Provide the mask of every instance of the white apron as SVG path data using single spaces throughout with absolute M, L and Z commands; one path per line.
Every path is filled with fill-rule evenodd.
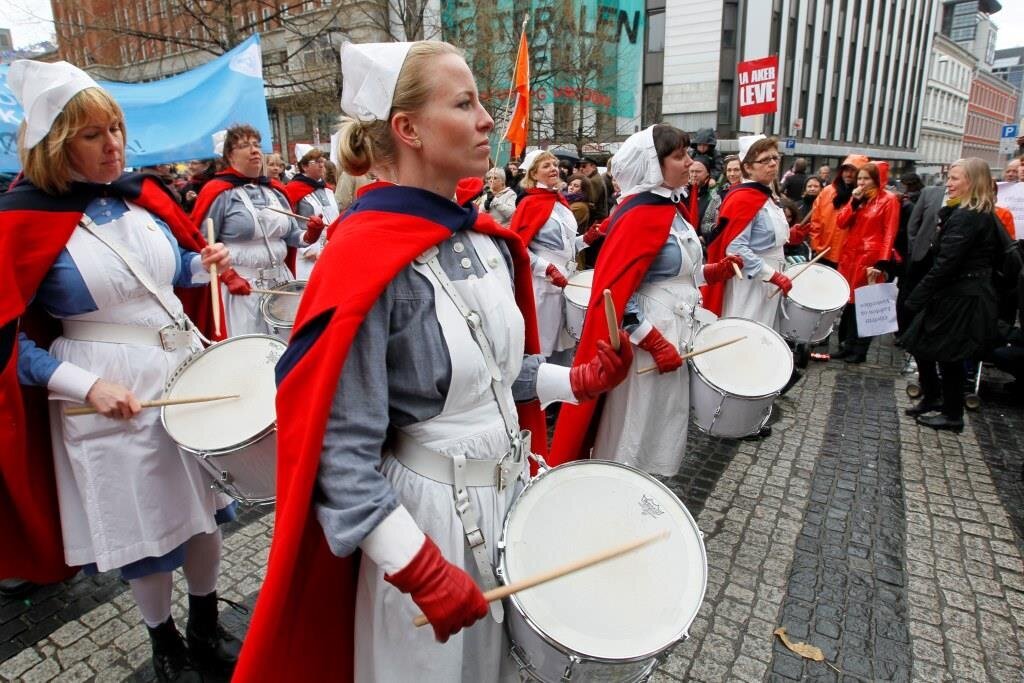
M 290 228 L 290 217 L 264 207 L 254 209 L 255 234 L 252 240 L 226 242 L 231 256 L 232 266 L 238 274 L 247 279 L 253 287 L 267 289 L 281 283 L 294 279 L 284 262 L 287 250 L 284 239 Z M 227 324 L 228 336 L 233 337 L 248 334 L 259 334 L 274 335 L 274 330 L 264 318 L 260 310 L 261 295 L 235 296 L 229 293 L 227 286 L 222 284 L 221 289 Z M 282 205 L 275 193 L 261 187 L 261 191 L 271 206 L 284 210 L 291 208 Z M 229 190 L 247 198 L 244 188 Z
M 533 273 L 533 285 L 537 311 L 537 318 L 540 340 L 540 353 L 547 357 L 556 352 L 573 348 L 576 342 L 565 329 L 565 315 L 563 290 L 555 285 L 545 276 Z M 563 248 L 558 251 L 552 251 L 533 242 L 528 247 L 531 252 L 553 264 L 569 279 L 575 274 L 577 268 L 575 243 L 577 230 L 577 224 L 571 211 L 560 203 L 556 202 L 547 221 L 556 223 L 560 231 Z
M 762 323 L 775 330 L 781 298 L 781 294 L 769 299 L 770 295 L 778 289 L 775 285 L 756 277 L 752 279 L 744 278 L 734 278 L 726 281 L 722 317 L 738 317 Z M 783 210 L 769 199 L 757 215 L 775 229 L 775 244 L 767 251 L 756 253 L 768 265 L 781 273 L 786 267 L 784 247 L 789 238 L 789 227 Z M 726 253 L 733 253 L 727 248 Z
M 296 280 L 308 280 L 323 248 L 326 244 L 326 228 L 315 243 L 307 247 L 299 248 L 296 257 Z M 327 205 L 323 205 L 314 192 L 307 195 L 302 201 L 306 201 L 312 207 L 314 215 L 322 215 L 325 225 L 329 225 L 338 217 L 340 212 L 333 193 L 328 189 L 326 193 L 328 200 Z
M 76 566 L 95 562 L 101 572 L 147 557 L 163 555 L 197 534 L 215 530 L 216 495 L 195 459 L 181 454 L 160 424 L 160 410 L 144 410 L 128 421 L 96 415 L 66 417 L 61 410 L 68 403 L 54 399 L 50 405 L 51 432 L 66 563 Z M 98 308 L 95 312 L 72 316 L 66 319 L 160 328 L 170 322 L 170 316 L 132 274 L 115 253 L 79 226 L 66 246 Z M 173 369 L 201 346 L 168 352 L 159 347 L 76 340 L 58 337 L 49 348 L 52 356 L 87 369 L 103 379 L 127 386 L 140 401 L 158 399 Z M 143 265 L 166 298 L 181 309 L 171 285 L 174 274 L 174 248 L 147 211 L 129 203 L 129 213 L 94 229 L 119 241 Z
M 413 628 L 410 621 L 420 611 L 412 600 L 383 579 L 383 571 L 363 554 L 357 588 L 355 652 L 355 680 L 364 683 L 401 681 L 485 683 L 498 680 L 508 649 L 503 627 L 489 615 L 441 644 L 435 641 L 431 627 Z M 404 432 L 424 446 L 448 455 L 464 454 L 467 459 L 498 459 L 509 450 L 509 439 L 491 387 L 490 373 L 465 321 L 428 267 L 417 263 L 412 266 L 433 284 L 437 317 L 448 348 L 452 366 L 452 379 L 442 412 L 435 418 L 403 428 Z M 439 249 L 451 249 L 455 243 L 469 238 L 488 272 L 485 277 L 453 282 L 468 306 L 479 314 L 506 384 L 510 387 L 520 370 L 524 346 L 524 322 L 515 302 L 505 261 L 492 239 L 475 233 L 463 233 L 439 245 Z M 467 549 L 463 526 L 454 508 L 453 487 L 421 476 L 386 454 L 381 469 L 420 528 L 434 540 L 447 560 L 467 571 L 481 586 L 481 580 L 472 555 Z M 517 486 L 510 485 L 500 492 L 494 486 L 468 488 L 494 565 L 503 521 Z M 516 412 L 510 390 L 505 397 L 513 416 Z
M 638 347 L 634 347 L 634 362 L 624 382 L 607 394 L 592 457 L 620 462 L 653 474 L 671 476 L 676 474 L 685 451 L 689 420 L 689 376 L 686 362 L 675 372 L 660 374 L 656 370 L 639 376 L 635 370 L 655 366 L 653 356 Z M 683 353 L 693 334 L 694 310 L 700 300 L 694 277 L 694 269 L 702 267 L 702 249 L 695 232 L 688 224 L 678 231 L 674 221 L 671 235 L 681 247 L 682 260 L 679 272 L 672 278 L 642 285 L 636 293 L 642 316 Z

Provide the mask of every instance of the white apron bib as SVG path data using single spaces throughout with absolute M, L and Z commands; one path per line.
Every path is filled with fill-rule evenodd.
M 316 243 L 304 248 L 299 248 L 296 257 L 296 280 L 308 280 L 323 248 L 326 244 L 326 228 Z M 325 225 L 329 225 L 338 217 L 340 212 L 333 194 L 329 189 L 325 192 L 328 199 L 327 205 L 322 204 L 314 192 L 307 195 L 303 200 L 308 202 L 313 209 L 314 215 L 322 215 Z
M 288 250 L 284 240 L 290 228 L 289 217 L 266 208 L 253 208 L 253 218 L 255 225 L 255 233 L 252 240 L 227 242 L 231 256 L 232 266 L 238 274 L 250 281 L 252 287 L 267 288 L 294 279 L 284 262 Z M 232 337 L 248 334 L 274 335 L 274 331 L 263 317 L 260 309 L 261 295 L 235 296 L 229 293 L 227 286 L 221 284 L 228 335 Z M 286 210 L 274 193 L 261 187 L 261 191 L 271 207 Z M 241 198 L 248 199 L 244 188 L 234 188 L 234 192 Z M 251 200 L 246 206 L 251 207 Z
M 757 278 L 736 278 L 726 281 L 722 317 L 737 317 L 760 322 L 775 330 L 780 303 L 781 294 L 769 299 L 769 295 L 778 289 L 775 285 Z M 786 268 L 784 246 L 789 238 L 789 227 L 783 210 L 769 199 L 757 214 L 774 228 L 775 242 L 771 248 L 758 254 L 769 266 L 780 272 Z
M 651 354 L 634 346 L 634 361 L 625 381 L 607 394 L 593 450 L 593 458 L 612 460 L 658 475 L 671 476 L 676 474 L 685 451 L 689 420 L 689 376 L 686 362 L 675 372 L 660 374 L 656 370 L 639 376 L 635 370 L 656 365 Z M 672 278 L 642 285 L 637 292 L 637 299 L 643 316 L 683 353 L 693 333 L 694 311 L 699 301 L 699 293 L 694 278 L 694 270 L 702 266 L 702 249 L 695 232 L 688 224 L 678 231 L 674 222 L 671 235 L 681 247 L 682 260 L 679 272 Z
M 436 642 L 431 628 L 411 628 L 411 619 L 420 612 L 412 600 L 384 580 L 382 570 L 363 555 L 357 589 L 355 656 L 356 680 L 363 683 L 401 681 L 485 683 L 498 680 L 508 649 L 503 627 L 490 616 L 451 637 L 445 645 Z M 441 327 L 452 364 L 452 379 L 442 412 L 435 418 L 403 428 L 405 433 L 424 446 L 447 455 L 464 455 L 468 459 L 498 459 L 509 450 L 509 439 L 491 387 L 491 379 L 481 351 L 473 339 L 466 322 L 429 268 L 417 263 L 412 266 L 433 284 L 437 319 Z M 510 387 L 521 367 L 524 344 L 524 322 L 515 302 L 504 258 L 490 238 L 474 233 L 463 233 L 439 245 L 439 249 L 451 249 L 455 243 L 469 239 L 488 272 L 484 277 L 453 282 L 467 305 L 481 316 L 484 328 L 506 384 Z M 454 507 L 452 486 L 423 477 L 402 465 L 394 457 L 386 456 L 381 469 L 423 532 L 433 539 L 447 560 L 463 568 L 481 585 L 481 580 L 471 553 L 467 549 L 463 526 Z M 480 525 L 495 565 L 502 524 L 517 487 L 510 485 L 500 492 L 493 486 L 468 488 Z M 510 390 L 505 397 L 513 417 L 516 411 Z
M 147 557 L 163 555 L 198 533 L 213 532 L 217 499 L 208 478 L 193 458 L 182 455 L 161 426 L 159 410 L 144 410 L 128 421 L 96 415 L 66 417 L 62 412 L 64 401 L 51 401 L 49 416 L 66 562 L 73 566 L 95 562 L 101 572 Z M 65 319 L 159 328 L 172 321 L 167 313 L 110 249 L 79 226 L 66 246 L 99 310 Z M 158 347 L 56 338 L 49 350 L 55 357 L 87 369 L 103 379 L 129 387 L 140 401 L 158 399 L 172 370 L 201 346 L 170 351 Z M 129 203 L 129 213 L 94 229 L 126 246 L 148 272 L 167 300 L 181 308 L 171 285 L 174 274 L 174 248 L 147 211 Z
M 540 353 L 547 357 L 556 352 L 573 348 L 576 342 L 565 329 L 565 315 L 563 290 L 552 283 L 546 276 L 533 274 L 533 283 L 537 312 L 537 318 L 540 341 Z M 535 243 L 528 245 L 531 252 L 553 264 L 569 279 L 575 274 L 577 268 L 575 243 L 577 228 L 576 221 L 569 209 L 556 202 L 548 220 L 556 222 L 560 230 L 563 248 L 557 251 L 552 251 Z

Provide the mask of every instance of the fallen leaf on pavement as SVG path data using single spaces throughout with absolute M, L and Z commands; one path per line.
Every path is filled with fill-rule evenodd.
M 778 636 L 784 645 L 791 651 L 805 658 L 820 662 L 825 660 L 822 650 L 815 646 L 805 643 L 794 643 L 788 638 L 785 627 L 779 627 L 774 630 L 773 634 Z

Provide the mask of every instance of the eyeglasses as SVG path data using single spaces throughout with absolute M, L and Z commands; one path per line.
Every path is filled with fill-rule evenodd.
M 781 158 L 779 155 L 771 155 L 754 161 L 753 164 L 765 164 L 778 163 Z

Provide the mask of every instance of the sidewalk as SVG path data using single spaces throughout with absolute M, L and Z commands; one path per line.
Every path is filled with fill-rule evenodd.
M 772 436 L 758 442 L 709 439 L 691 426 L 687 456 L 678 474 L 665 482 L 681 497 L 705 534 L 709 574 L 707 595 L 689 638 L 666 655 L 652 681 L 764 681 L 1021 681 L 1024 668 L 1024 486 L 1024 406 L 1010 404 L 989 386 L 983 385 L 981 410 L 967 415 L 967 428 L 959 435 L 922 428 L 902 413 L 910 404 L 901 375 L 902 353 L 885 341 L 874 344 L 866 365 L 811 362 L 804 379 L 776 405 Z M 20 600 L 0 599 L 0 681 L 152 681 L 149 640 L 125 585 L 112 574 L 47 586 Z M 248 510 L 226 530 L 220 595 L 252 607 L 263 576 L 274 519 L 270 511 Z M 828 663 L 805 660 L 786 649 L 772 633 L 782 625 L 792 640 L 820 647 Z M 223 614 L 229 630 L 243 635 L 248 617 L 227 609 Z M 183 626 L 185 589 L 179 577 L 174 619 Z

